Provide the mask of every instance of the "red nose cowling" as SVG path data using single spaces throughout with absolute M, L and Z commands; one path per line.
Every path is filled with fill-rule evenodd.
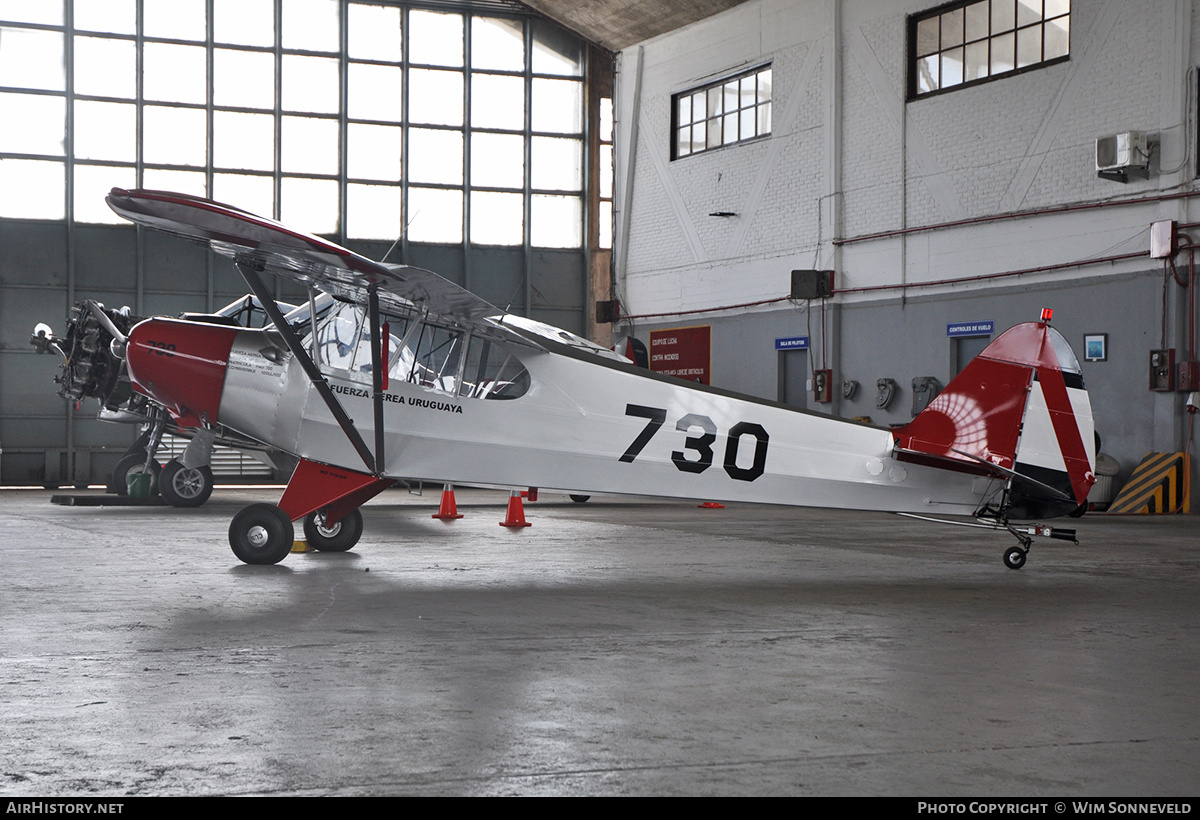
M 238 328 L 169 319 L 149 319 L 135 326 L 129 337 L 126 358 L 129 374 L 134 388 L 164 406 L 178 423 L 184 426 L 196 426 L 204 422 L 216 422 L 229 355 Z

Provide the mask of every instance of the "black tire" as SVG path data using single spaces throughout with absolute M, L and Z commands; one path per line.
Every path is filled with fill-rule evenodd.
M 229 531 L 229 543 L 235 555 L 244 563 L 262 565 L 276 564 L 287 556 L 293 546 L 294 538 L 293 524 L 278 506 L 265 503 L 257 503 L 242 509 L 232 520 Z
M 1016 570 L 1021 568 L 1026 563 L 1027 552 L 1019 547 L 1010 547 L 1004 554 L 1004 563 L 1008 568 Z
M 569 497 L 573 502 L 580 503 L 585 503 L 590 499 L 590 495 L 574 494 L 570 494 Z
M 324 526 L 324 511 L 318 511 L 305 516 L 303 528 L 307 543 L 318 551 L 327 552 L 344 552 L 353 548 L 360 538 L 363 530 L 363 520 L 360 510 L 356 509 L 330 527 Z
M 173 507 L 191 508 L 203 505 L 211 495 L 213 488 L 213 473 L 208 465 L 188 469 L 180 462 L 172 459 L 163 469 L 158 482 L 162 498 Z
M 112 486 L 117 494 L 121 496 L 128 496 L 127 476 L 143 473 L 145 469 L 146 457 L 144 453 L 132 453 L 123 457 L 118 463 L 112 474 Z M 154 459 L 150 463 L 151 483 L 150 492 L 151 496 L 158 494 L 159 479 L 162 471 L 162 465 Z

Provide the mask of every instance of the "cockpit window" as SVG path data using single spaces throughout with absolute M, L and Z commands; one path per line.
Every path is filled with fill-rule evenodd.
M 471 337 L 459 393 L 462 397 L 498 400 L 515 399 L 525 394 L 531 385 L 528 372 L 519 360 L 511 351 L 496 343 L 480 337 Z
M 410 318 L 385 315 L 381 317 L 384 343 L 381 352 L 388 362 L 389 382 L 408 382 L 466 398 L 511 399 L 523 395 L 529 388 L 530 381 L 528 373 L 517 357 L 503 346 L 479 337 L 471 337 L 464 331 Z M 369 378 L 372 371 L 371 339 L 365 308 L 343 302 L 334 308 L 318 325 L 316 355 L 319 366 L 344 371 L 357 379 Z

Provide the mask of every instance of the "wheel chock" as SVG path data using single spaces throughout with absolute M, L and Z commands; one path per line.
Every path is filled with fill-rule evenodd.
M 431 516 L 433 519 L 446 520 L 454 520 L 463 518 L 463 514 L 458 514 L 456 504 L 453 485 L 448 483 L 444 487 L 442 494 L 438 513 Z
M 507 507 L 506 515 L 504 521 L 500 522 L 500 526 L 513 528 L 528 527 L 532 524 L 525 520 L 521 498 L 521 494 L 517 491 L 511 491 Z
M 314 552 L 315 550 L 310 546 L 306 540 L 294 540 L 290 553 L 301 553 Z

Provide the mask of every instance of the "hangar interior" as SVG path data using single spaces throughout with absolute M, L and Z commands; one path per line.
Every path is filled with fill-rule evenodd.
M 500 306 L 608 342 L 624 335 L 644 341 L 677 328 L 703 328 L 698 377 L 717 386 L 875 424 L 903 424 L 1004 328 L 1054 308 L 1054 323 L 1079 353 L 1105 452 L 1119 461 L 1118 487 L 1146 452 L 1189 451 L 1193 432 L 1187 397 L 1197 388 L 1190 212 L 1198 190 L 1196 10 L 1192 2 L 981 0 L 948 3 L 794 0 L 574 4 L 557 0 L 399 3 L 380 0 L 117 0 L 29 4 L 0 2 L 0 120 L 25 124 L 0 135 L 0 483 L 100 482 L 134 436 L 129 429 L 94 423 L 90 407 L 65 407 L 49 381 L 56 367 L 27 344 L 35 320 L 61 327 L 71 303 L 88 297 L 144 315 L 216 309 L 246 292 L 233 267 L 208 253 L 121 223 L 102 203 L 108 188 L 143 186 L 207 195 L 331 238 L 365 255 L 433 269 Z M 1154 224 L 1166 231 L 1166 250 L 1151 250 Z M 1171 356 L 1164 374 L 1151 366 L 1155 355 Z
M 74 409 L 55 396 L 50 358 L 30 355 L 29 334 L 39 320 L 61 332 L 71 305 L 86 298 L 142 316 L 214 311 L 247 293 L 247 287 L 230 262 L 167 236 L 131 226 L 108 209 L 103 196 L 113 187 L 168 190 L 213 198 L 338 242 L 372 259 L 427 267 L 507 310 L 581 333 L 590 331 L 589 265 L 607 274 L 611 242 L 611 190 L 600 200 L 601 161 L 612 167 L 610 54 L 524 7 L 510 2 L 346 2 L 342 0 L 223 0 L 68 2 L 0 5 L 0 121 L 11 124 L 0 137 L 0 382 L 0 482 L 11 485 L 103 482 L 136 434 L 127 425 L 95 424 L 94 401 Z M 276 283 L 276 298 L 298 302 L 305 292 Z

